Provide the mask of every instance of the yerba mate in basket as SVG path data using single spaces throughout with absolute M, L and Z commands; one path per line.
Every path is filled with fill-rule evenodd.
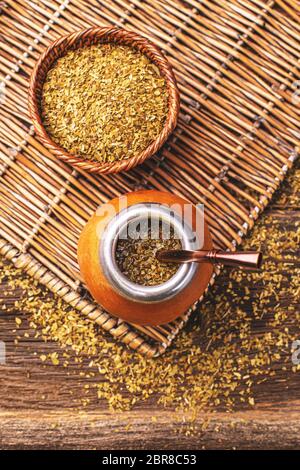
M 117 28 L 90 28 L 57 39 L 41 56 L 32 73 L 29 91 L 29 107 L 34 126 L 41 140 L 56 156 L 75 167 L 95 173 L 114 173 L 134 167 L 159 150 L 176 125 L 179 107 L 179 96 L 175 78 L 168 62 L 156 46 L 138 34 Z
M 49 71 L 43 87 L 41 107 L 42 117 L 45 128 L 53 140 L 70 153 L 80 156 L 85 159 L 106 163 L 127 159 L 140 153 L 160 134 L 166 120 L 168 108 L 168 96 L 165 78 L 161 77 L 158 68 L 142 53 L 128 46 L 109 44 L 98 44 L 71 51 L 57 61 Z
M 177 318 L 191 306 L 205 291 L 213 271 L 212 265 L 208 263 L 200 264 L 193 263 L 172 266 L 160 262 L 155 258 L 156 250 L 164 248 L 192 250 L 199 249 L 212 250 L 212 241 L 201 210 L 187 201 L 173 194 L 152 190 L 144 190 L 127 194 L 102 205 L 87 223 L 80 236 L 78 247 L 78 258 L 81 274 L 88 289 L 98 303 L 113 315 L 133 323 L 145 325 L 153 325 L 164 324 Z M 159 234 L 152 239 L 148 235 L 145 240 L 134 239 L 141 226 L 146 222 L 149 228 L 148 221 L 151 217 L 151 232 L 157 225 Z M 169 229 L 169 235 L 162 236 L 162 221 Z M 147 250 L 143 253 L 139 251 L 139 247 Z M 126 266 L 126 257 L 130 258 Z

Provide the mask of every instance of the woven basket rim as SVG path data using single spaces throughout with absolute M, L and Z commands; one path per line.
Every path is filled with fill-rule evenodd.
M 29 112 L 36 132 L 42 142 L 55 156 L 74 167 L 95 174 L 117 173 L 121 171 L 126 171 L 145 161 L 160 149 L 176 126 L 179 112 L 179 93 L 174 73 L 170 64 L 167 59 L 157 46 L 139 34 L 122 28 L 112 27 L 91 27 L 73 32 L 59 37 L 41 54 L 31 74 L 28 95 Z M 159 135 L 140 153 L 127 159 L 103 163 L 85 159 L 78 155 L 73 155 L 53 141 L 43 125 L 40 110 L 40 100 L 43 84 L 48 71 L 56 60 L 64 55 L 66 51 L 82 47 L 89 39 L 92 43 L 101 42 L 105 43 L 114 42 L 135 47 L 147 56 L 159 68 L 161 75 L 165 78 L 168 92 L 168 112 L 165 124 Z

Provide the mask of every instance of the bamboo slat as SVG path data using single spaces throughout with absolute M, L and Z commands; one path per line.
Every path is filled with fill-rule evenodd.
M 78 269 L 76 254 L 77 241 L 81 229 L 98 205 L 120 194 L 141 188 L 169 190 L 196 203 L 203 202 L 216 248 L 234 250 L 242 241 L 268 203 L 299 153 L 300 81 L 300 3 L 294 0 L 209 0 L 202 2 L 195 0 L 104 0 L 45 0 L 39 1 L 7 0 L 0 3 L 1 46 L 0 69 L 0 252 L 120 341 L 142 354 L 153 356 L 163 353 L 186 322 L 196 305 L 175 322 L 159 327 L 141 327 L 116 320 L 94 303 L 85 290 Z M 110 25 L 123 27 L 141 34 L 155 43 L 168 57 L 176 75 L 181 96 L 181 105 L 178 127 L 160 152 L 142 165 L 122 174 L 95 176 L 72 168 L 55 158 L 35 137 L 27 109 L 28 77 L 41 52 L 59 36 L 82 28 Z M 211 285 L 220 269 L 215 269 Z

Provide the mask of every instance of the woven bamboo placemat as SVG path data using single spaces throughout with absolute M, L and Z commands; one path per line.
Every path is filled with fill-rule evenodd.
M 84 224 L 99 204 L 117 195 L 143 187 L 171 191 L 194 202 L 204 203 L 215 247 L 225 249 L 235 249 L 267 204 L 299 152 L 299 119 L 298 90 L 300 86 L 299 58 L 300 12 L 299 2 L 291 0 L 209 0 L 205 1 L 151 0 L 84 1 L 80 0 L 7 1 L 0 2 L 1 10 L 0 116 L 1 151 L 0 164 L 0 252 L 46 286 L 118 339 L 141 353 L 151 356 L 161 354 L 186 322 L 192 309 L 176 321 L 162 327 L 139 327 L 116 320 L 92 302 L 80 279 L 76 256 L 77 239 Z M 133 30 L 151 39 L 165 52 L 174 68 L 181 93 L 181 108 L 179 124 L 172 137 L 160 153 L 129 173 L 97 177 L 77 171 L 58 161 L 40 144 L 33 132 L 27 109 L 27 94 L 28 78 L 38 56 L 50 42 L 59 36 L 80 28 L 111 24 Z

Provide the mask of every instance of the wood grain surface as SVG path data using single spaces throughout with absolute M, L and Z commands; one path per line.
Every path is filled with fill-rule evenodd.
M 0 448 L 5 449 L 23 448 L 28 449 L 188 449 L 235 448 L 257 449 L 276 448 L 300 448 L 300 393 L 299 372 L 287 376 L 287 372 L 279 371 L 275 379 L 260 385 L 254 409 L 239 409 L 231 413 L 213 413 L 202 432 L 188 436 L 183 433 L 176 435 L 179 427 L 174 411 L 164 409 L 156 404 L 155 397 L 137 405 L 133 411 L 120 413 L 108 412 L 106 402 L 92 398 L 88 407 L 84 409 L 81 404 L 83 381 L 76 363 L 70 364 L 67 370 L 61 365 L 56 367 L 42 364 L 39 355 L 57 351 L 57 344 L 24 337 L 15 347 L 15 315 L 21 315 L 22 311 L 9 313 L 2 311 L 0 317 L 0 340 L 5 341 L 7 355 L 6 364 L 0 366 Z M 282 229 L 293 228 L 300 220 L 300 208 L 297 203 L 291 203 L 288 197 L 284 204 L 276 196 L 267 211 L 269 224 L 273 221 L 279 222 Z M 228 272 L 224 271 L 217 281 L 217 289 L 222 290 L 228 281 Z M 21 293 L 16 291 L 6 298 L 6 304 L 11 304 Z M 253 302 L 260 288 L 251 285 L 251 294 Z M 18 335 L 26 332 L 28 325 L 23 321 Z M 207 415 L 202 414 L 197 417 L 198 424 L 206 421 Z M 299 260 L 292 251 L 293 259 L 291 266 L 299 265 Z M 289 192 L 289 183 L 285 182 L 281 191 Z M 3 283 L 0 287 L 2 297 L 7 285 Z M 296 299 L 287 298 L 283 301 L 287 305 Z M 284 275 L 289 278 L 291 272 L 285 271 Z

